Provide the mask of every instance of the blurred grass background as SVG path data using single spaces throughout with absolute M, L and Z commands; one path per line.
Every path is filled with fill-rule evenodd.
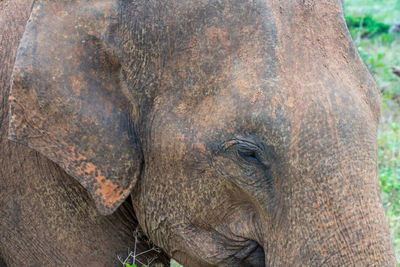
M 377 82 L 379 88 L 381 92 L 381 99 L 382 111 L 381 122 L 378 134 L 378 152 L 379 174 L 383 204 L 390 229 L 396 252 L 397 258 L 400 259 L 400 76 L 400 0 L 343 0 L 344 4 L 345 16 L 350 32 L 362 58 Z M 180 265 L 172 259 L 171 267 L 180 267 Z M 398 32 L 389 32 L 396 30 L 394 25 L 398 25 Z M 397 76 L 395 72 L 399 73 Z
M 398 75 L 400 75 L 400 0 L 344 0 L 345 17 L 351 34 L 361 56 L 376 80 L 381 93 L 381 99 L 382 111 L 381 122 L 378 134 L 378 152 L 379 174 L 383 204 L 395 247 L 397 258 L 400 259 L 400 129 L 400 79 Z

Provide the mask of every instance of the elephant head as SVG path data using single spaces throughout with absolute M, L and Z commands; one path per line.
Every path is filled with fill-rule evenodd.
M 130 194 L 140 225 L 150 239 L 186 266 L 343 266 L 349 265 L 394 266 L 396 262 L 379 194 L 376 135 L 380 112 L 379 94 L 375 84 L 354 47 L 344 21 L 340 0 L 251 1 L 202 0 L 198 1 L 56 0 L 37 0 L 21 41 L 13 73 L 9 137 L 25 144 L 54 160 L 91 193 L 100 213 L 111 214 Z

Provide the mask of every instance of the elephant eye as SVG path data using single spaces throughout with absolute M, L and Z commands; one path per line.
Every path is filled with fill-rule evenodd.
M 251 139 L 232 139 L 225 142 L 222 146 L 224 151 L 230 151 L 243 163 L 250 164 L 259 167 L 263 169 L 270 169 L 270 162 L 266 156 L 265 146 L 261 144 L 261 143 Z
M 238 155 L 247 161 L 251 163 L 262 164 L 262 162 L 257 155 L 257 152 L 252 150 L 247 150 L 239 149 L 238 151 Z

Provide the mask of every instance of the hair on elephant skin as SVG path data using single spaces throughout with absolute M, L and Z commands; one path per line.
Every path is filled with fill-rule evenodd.
M 114 216 L 130 196 L 138 223 L 150 240 L 185 266 L 397 266 L 381 202 L 377 172 L 377 151 L 376 136 L 380 113 L 379 91 L 353 44 L 343 17 L 341 0 L 299 0 L 289 1 L 267 0 L 134 1 L 122 0 L 35 0 L 16 54 L 11 82 L 8 138 L 29 147 L 54 162 L 89 193 L 91 201 L 85 200 L 86 205 L 95 205 L 100 214 Z

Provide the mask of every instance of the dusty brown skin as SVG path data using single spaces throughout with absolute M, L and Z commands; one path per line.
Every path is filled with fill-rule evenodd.
M 132 250 L 135 242 L 133 234 L 137 224 L 131 206 L 127 203 L 123 205 L 113 215 L 104 217 L 98 214 L 94 204 L 86 190 L 76 181 L 55 164 L 36 152 L 20 144 L 7 140 L 8 116 L 8 97 L 11 74 L 18 45 L 24 31 L 31 9 L 31 1 L 23 0 L 0 1 L 0 185 L 0 266 L 121 266 L 116 256 L 127 257 L 128 247 Z M 146 258 L 159 257 L 154 263 L 162 262 L 169 267 L 169 259 L 162 254 L 153 252 L 141 257 L 141 261 L 146 262 Z M 138 243 L 138 252 L 142 252 L 152 247 L 144 238 L 139 238 Z
M 186 266 L 395 266 L 396 262 L 379 195 L 376 155 L 376 132 L 379 119 L 379 95 L 375 84 L 354 48 L 344 22 L 340 2 L 332 0 L 256 1 L 57 1 L 37 0 L 17 54 L 11 96 L 10 137 L 37 150 L 61 166 L 90 192 L 100 213 L 111 214 L 130 193 L 139 222 L 147 235 L 170 255 Z

